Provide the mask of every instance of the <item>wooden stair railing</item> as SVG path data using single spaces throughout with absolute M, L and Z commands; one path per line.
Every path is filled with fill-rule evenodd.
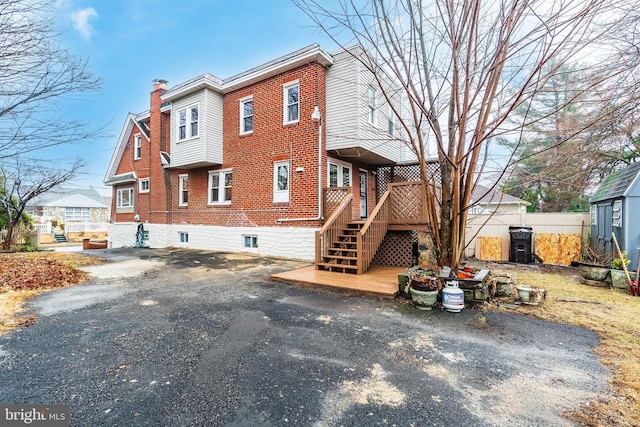
M 388 189 L 380 199 L 375 208 L 357 235 L 357 247 L 359 248 L 357 265 L 358 267 L 357 274 L 364 274 L 367 270 L 386 235 L 388 227 L 390 207 L 389 200 L 390 192 Z
M 357 254 L 357 248 L 352 246 L 356 244 L 355 240 L 345 235 L 344 230 L 349 229 L 349 223 L 351 222 L 352 214 L 353 194 L 348 194 L 340 204 L 335 209 L 327 221 L 320 230 L 316 231 L 316 269 L 321 269 L 326 268 L 331 270 L 333 268 L 345 270 L 349 269 L 356 270 L 358 266 L 352 266 L 352 258 L 344 254 L 335 254 L 334 243 L 344 241 L 345 246 L 350 243 L 350 240 L 354 240 L 353 245 L 349 245 L 349 250 L 354 249 Z M 357 260 L 357 256 L 352 257 Z M 331 253 L 333 248 L 334 254 Z

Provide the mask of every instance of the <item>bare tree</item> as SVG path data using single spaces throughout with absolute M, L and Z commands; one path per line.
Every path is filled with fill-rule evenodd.
M 17 160 L 13 167 L 0 166 L 0 205 L 2 213 L 7 215 L 7 230 L 2 246 L 2 250 L 10 250 L 14 229 L 20 220 L 29 201 L 59 185 L 72 179 L 83 165 L 78 161 L 64 169 L 55 169 L 49 168 L 40 163 L 35 163 L 31 161 L 27 164 Z
M 47 147 L 81 141 L 97 135 L 99 131 L 89 131 L 84 123 L 58 117 L 58 101 L 72 95 L 98 88 L 100 81 L 89 72 L 87 62 L 73 56 L 56 42 L 57 34 L 54 28 L 56 4 L 55 0 L 0 0 L 0 160 L 21 155 Z
M 446 0 L 434 1 L 412 0 L 341 0 L 335 10 L 326 9 L 326 2 L 318 0 L 293 0 L 314 22 L 339 45 L 360 44 L 370 53 L 368 57 L 358 58 L 380 83 L 390 74 L 401 86 L 408 110 L 394 112 L 408 139 L 408 143 L 420 163 L 432 234 L 440 265 L 456 265 L 463 257 L 468 209 L 474 188 L 484 174 L 492 140 L 507 136 L 518 141 L 529 126 L 541 118 L 527 114 L 535 104 L 536 95 L 547 88 L 549 80 L 566 65 L 588 58 L 595 59 L 586 71 L 591 75 L 566 101 L 588 103 L 594 100 L 579 96 L 586 91 L 617 100 L 611 109 L 589 105 L 589 120 L 578 127 L 582 129 L 609 119 L 613 111 L 622 108 L 635 91 L 635 83 L 629 77 L 638 56 L 630 44 L 629 50 L 615 52 L 617 61 L 607 57 L 609 35 L 619 28 L 618 24 L 638 7 L 638 1 L 625 2 L 626 9 L 619 8 L 619 1 L 583 0 L 548 1 L 544 0 Z M 428 146 L 434 147 L 440 168 L 439 175 L 430 175 L 424 164 L 431 155 Z M 520 121 L 507 120 L 517 108 L 524 112 Z M 385 93 L 385 86 L 380 84 L 381 93 L 389 100 L 393 94 Z M 556 142 L 560 144 L 573 135 L 567 134 Z

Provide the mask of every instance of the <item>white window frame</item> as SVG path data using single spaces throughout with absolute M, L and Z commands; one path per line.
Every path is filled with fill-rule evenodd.
M 300 85 L 298 80 L 294 80 L 296 81 L 289 82 L 283 85 L 283 124 L 286 125 L 291 124 L 298 123 L 300 119 Z M 293 88 L 298 87 L 298 99 L 296 103 L 288 104 L 288 91 Z M 290 120 L 288 112 L 289 110 L 289 105 L 297 105 L 297 117 Z
M 232 199 L 226 200 L 227 188 L 233 189 L 233 182 L 232 169 L 225 169 L 223 170 L 209 171 L 208 186 L 208 205 L 230 205 Z M 213 200 L 212 194 L 213 186 L 213 179 L 214 175 L 218 177 L 218 200 Z M 231 182 L 228 186 L 226 179 L 227 175 L 231 175 Z
M 291 168 L 290 161 L 279 161 L 274 163 L 274 169 L 273 192 L 273 203 L 288 203 L 290 200 L 291 176 Z M 287 188 L 283 190 L 278 189 L 279 177 L 279 171 L 282 166 L 287 166 Z
M 138 189 L 139 193 L 149 193 L 150 191 L 150 178 L 140 178 L 138 182 L 139 186 Z M 145 189 L 145 185 L 146 183 L 146 187 Z
M 395 124 L 393 118 L 394 120 L 394 113 L 392 108 L 390 104 L 389 106 L 388 113 L 387 132 L 388 136 L 393 137 Z
M 256 235 L 243 235 L 243 248 L 249 250 L 254 250 L 258 249 L 258 236 Z
M 255 125 L 254 118 L 254 109 L 255 107 L 253 95 L 252 95 L 239 99 L 240 106 L 239 107 L 240 127 L 239 125 L 240 135 L 244 135 L 253 133 L 254 125 Z M 252 105 L 252 110 L 250 116 L 245 115 L 245 105 L 249 103 L 253 104 Z M 251 117 L 251 129 L 247 130 L 245 126 L 246 122 L 245 120 L 250 117 Z
M 180 231 L 178 233 L 178 242 L 182 245 L 187 245 L 189 242 L 189 234 L 188 232 Z
M 86 207 L 65 207 L 65 222 L 76 221 L 90 221 L 91 219 L 90 212 L 90 208 Z
M 116 208 L 134 208 L 134 191 L 133 187 L 123 187 L 117 189 L 116 194 Z M 129 200 L 128 204 L 122 204 L 123 199 L 123 195 L 126 191 L 128 194 Z
M 327 174 L 327 182 L 329 187 L 351 187 L 353 184 L 353 170 L 351 165 L 347 163 L 334 159 L 328 157 Z M 331 165 L 335 165 L 337 168 L 337 181 L 335 186 L 331 185 Z M 349 172 L 349 185 L 344 185 L 344 180 L 343 169 L 347 168 Z
M 199 102 L 180 109 L 177 112 L 176 122 L 176 126 L 177 134 L 176 132 L 177 141 L 180 142 L 199 137 L 200 113 Z M 184 137 L 182 137 L 181 132 L 181 117 L 184 113 Z M 197 120 L 194 122 L 192 119 L 192 112 L 194 108 L 197 112 Z M 193 126 L 193 125 L 195 122 L 195 132 Z
M 189 178 L 188 174 L 178 174 L 179 188 L 179 206 L 188 206 L 189 183 Z M 186 186 L 187 188 L 185 189 L 185 180 L 187 185 Z M 186 193 L 186 198 L 184 197 Z
M 141 140 L 141 134 L 139 133 L 134 135 L 134 157 L 133 155 L 134 160 L 139 160 L 141 157 L 141 149 L 142 145 Z
M 375 126 L 377 122 L 377 110 L 376 105 L 377 91 L 375 87 L 369 86 L 367 90 L 367 122 L 370 124 Z

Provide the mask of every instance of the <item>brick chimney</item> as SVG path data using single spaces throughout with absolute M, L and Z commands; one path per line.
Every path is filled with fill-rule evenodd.
M 161 90 L 166 90 L 167 81 L 162 79 L 157 79 L 153 80 L 153 87 L 154 91 Z
M 160 151 L 168 151 L 169 141 L 163 140 L 163 131 L 162 133 L 163 120 L 168 120 L 160 110 L 162 105 L 161 97 L 166 91 L 167 81 L 162 79 L 155 79 L 153 82 L 153 90 L 150 95 L 150 121 L 149 125 L 150 131 L 150 196 L 149 219 L 150 223 L 167 224 L 169 220 L 168 215 L 170 196 L 170 173 L 162 167 Z

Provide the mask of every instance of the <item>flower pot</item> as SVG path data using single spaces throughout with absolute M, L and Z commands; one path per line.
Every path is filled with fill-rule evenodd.
M 629 290 L 629 281 L 624 271 L 620 270 L 612 269 L 610 273 L 611 275 L 611 283 L 613 288 L 625 290 Z M 635 277 L 635 272 L 629 272 L 631 278 Z
M 588 280 L 599 281 L 604 281 L 610 273 L 610 268 L 599 265 L 583 263 L 579 263 L 578 268 L 583 278 Z
M 430 291 L 423 291 L 415 289 L 411 286 L 409 289 L 412 299 L 417 308 L 421 310 L 430 310 L 437 300 L 438 294 L 438 290 Z
M 542 300 L 545 294 L 545 290 L 542 288 L 536 288 L 520 285 L 516 287 L 520 299 L 523 304 L 534 305 L 538 305 Z

